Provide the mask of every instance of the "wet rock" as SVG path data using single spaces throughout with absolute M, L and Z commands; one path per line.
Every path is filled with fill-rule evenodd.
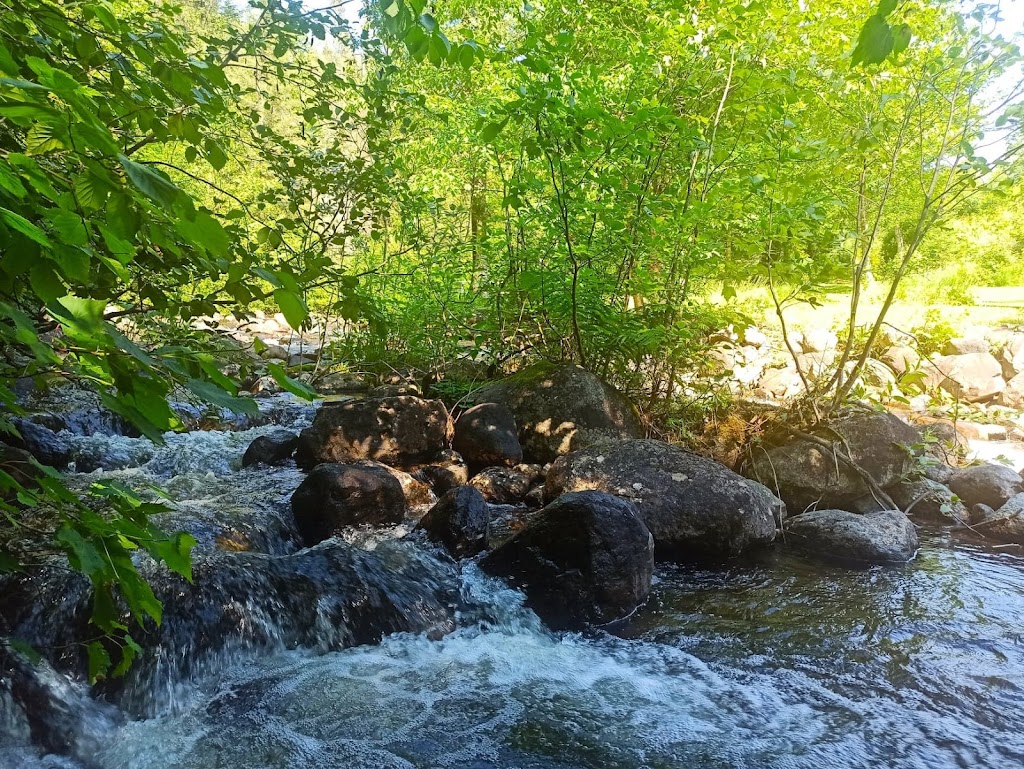
M 518 534 L 483 558 L 480 565 L 487 573 L 503 577 L 525 591 L 528 605 L 554 630 L 577 629 L 589 624 L 604 624 L 626 617 L 646 600 L 650 590 L 654 564 L 652 537 L 633 504 L 620 498 L 594 491 L 565 494 L 545 508 Z
M 331 539 L 310 548 L 282 556 L 243 552 L 215 552 L 199 554 L 194 561 L 192 584 L 147 560 L 140 569 L 164 607 L 162 623 L 132 637 L 145 649 L 124 679 L 111 679 L 102 691 L 133 715 L 152 715 L 168 704 L 158 694 L 195 675 L 206 675 L 235 656 L 223 656 L 223 650 L 309 648 L 324 651 L 380 642 L 383 637 L 398 632 L 427 632 L 436 637 L 454 628 L 452 611 L 459 598 L 454 566 L 439 562 L 414 544 L 387 540 L 371 551 Z M 4 585 L 0 598 L 0 618 L 8 621 L 12 634 L 41 649 L 54 650 L 51 660 L 57 668 L 84 676 L 85 658 L 81 643 L 95 636 L 95 629 L 87 623 L 92 599 L 88 581 L 77 573 L 57 568 Z M 49 608 L 38 610 L 40 602 Z
M 270 466 L 279 465 L 290 459 L 298 444 L 298 434 L 283 431 L 279 431 L 269 435 L 259 436 L 247 447 L 242 460 L 242 468 L 260 464 Z
M 860 515 L 842 510 L 817 510 L 802 514 L 790 519 L 786 529 L 787 542 L 817 556 L 857 563 L 874 564 L 906 562 L 913 558 L 918 546 L 916 530 L 908 517 L 899 511 L 887 510 Z
M 436 495 L 441 496 L 453 488 L 468 484 L 469 478 L 469 469 L 457 452 L 447 451 L 442 453 L 442 461 L 433 464 L 422 466 L 413 472 L 413 477 L 430 485 Z
M 978 505 L 979 513 L 975 519 L 975 526 L 977 530 L 987 537 L 1006 543 L 1024 544 L 1024 493 L 1018 493 L 996 510 L 984 505 Z
M 906 514 L 915 519 L 950 524 L 962 524 L 970 521 L 970 514 L 967 508 L 948 487 L 940 483 L 925 478 L 918 480 L 905 481 L 890 487 L 886 490 L 891 498 Z
M 990 353 L 990 345 L 986 340 L 979 338 L 955 338 L 949 340 L 944 344 L 941 353 L 945 356 Z
M 401 484 L 387 470 L 377 466 L 326 463 L 315 467 L 292 495 L 291 504 L 297 526 L 304 542 L 309 546 L 334 536 L 347 527 L 361 524 L 387 525 L 401 522 L 405 511 L 405 498 Z
M 475 393 L 475 401 L 479 403 L 494 402 L 507 406 L 515 418 L 525 460 L 546 463 L 559 456 L 602 440 L 635 437 L 643 435 L 643 427 L 635 408 L 622 393 L 578 366 L 540 363 Z
M 844 463 L 836 459 L 830 451 L 804 439 L 795 439 L 785 445 L 756 451 L 747 469 L 749 475 L 772 489 L 777 489 L 792 514 L 812 507 L 845 509 L 850 503 L 869 494 L 869 490 L 859 475 Z M 910 456 L 906 448 L 920 441 L 918 431 L 889 413 L 863 412 L 839 419 L 830 426 L 843 439 L 853 461 L 869 473 L 878 485 L 883 488 L 893 484 L 911 468 Z M 829 433 L 823 439 L 836 442 L 842 451 L 845 446 Z
M 370 397 L 376 397 L 421 396 L 422 394 L 421 388 L 417 384 L 410 382 L 404 382 L 396 384 L 384 384 L 373 387 L 369 393 Z
M 371 468 L 388 474 L 395 478 L 401 485 L 407 508 L 407 512 L 417 512 L 417 508 L 421 509 L 434 504 L 437 500 L 437 496 L 428 483 L 412 474 L 380 463 L 367 460 L 363 460 L 353 464 L 357 467 Z
M 482 403 L 465 411 L 455 423 L 453 448 L 463 456 L 468 464 L 474 468 L 482 468 L 492 466 L 514 466 L 522 461 L 523 451 L 518 438 L 518 430 L 514 416 L 505 405 L 493 403 Z
M 482 494 L 475 487 L 463 486 L 449 491 L 430 509 L 417 525 L 417 529 L 424 531 L 430 540 L 442 544 L 453 557 L 457 559 L 474 556 L 486 548 L 490 515 L 488 506 Z
M 754 487 L 747 480 L 718 463 L 656 440 L 629 440 L 602 444 L 569 454 L 553 463 L 548 473 L 545 490 L 546 499 L 551 500 L 564 493 L 594 489 L 626 498 L 635 503 L 641 517 L 653 535 L 658 559 L 720 558 L 771 542 L 776 534 L 775 518 L 779 513 L 779 501 L 764 487 Z
M 943 485 L 948 487 L 956 470 L 943 462 L 938 462 L 926 465 L 923 469 L 923 475 L 926 479 Z
M 545 490 L 543 485 L 537 485 L 529 490 L 523 499 L 523 502 L 527 507 L 535 509 L 543 507 L 545 500 Z
M 490 467 L 477 474 L 470 480 L 469 484 L 480 491 L 487 501 L 496 504 L 513 504 L 522 502 L 535 479 L 529 475 L 514 468 L 498 467 Z
M 69 444 L 58 432 L 63 427 L 59 422 L 50 427 L 25 418 L 14 418 L 12 422 L 20 433 L 20 438 L 15 436 L 5 436 L 6 442 L 28 452 L 42 464 L 61 470 L 66 469 L 73 458 Z
M 399 467 L 407 467 L 434 461 L 449 446 L 452 434 L 452 424 L 443 402 L 424 400 L 411 395 L 350 401 L 322 405 L 310 427 L 301 432 L 295 459 L 301 467 L 309 468 L 323 462 L 350 462 L 367 459 Z
M 1010 468 L 999 464 L 983 464 L 962 469 L 955 472 L 949 484 L 951 490 L 970 508 L 977 504 L 981 503 L 997 510 L 1012 497 L 1024 490 L 1024 481 L 1019 474 Z

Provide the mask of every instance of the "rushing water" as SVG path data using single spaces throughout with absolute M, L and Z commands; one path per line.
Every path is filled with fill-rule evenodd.
M 936 531 L 922 533 L 922 548 L 915 562 L 902 567 L 853 570 L 807 561 L 780 547 L 760 559 L 717 570 L 661 567 L 650 604 L 613 633 L 550 634 L 522 604 L 521 596 L 467 564 L 458 580 L 457 630 L 439 638 L 424 633 L 391 635 L 381 643 L 325 653 L 282 645 L 240 650 L 142 718 L 122 718 L 107 706 L 88 716 L 90 753 L 75 760 L 42 757 L 17 744 L 17 724 L 7 723 L 8 747 L 0 749 L 0 766 L 95 766 L 104 769 L 165 769 L 383 767 L 595 767 L 782 768 L 863 767 L 1014 767 L 1024 765 L 1024 558 L 974 547 Z M 179 436 L 160 449 L 120 436 L 79 437 L 78 451 L 100 457 L 98 474 L 167 484 L 178 508 L 172 520 L 204 532 L 217 516 L 257 529 L 276 519 L 281 530 L 253 544 L 267 553 L 290 554 L 298 547 L 289 537 L 285 502 L 301 476 L 293 469 L 237 470 L 244 446 L 266 426 L 238 432 L 205 432 Z M 380 548 L 407 529 L 356 540 L 359 547 Z M 309 411 L 285 409 L 277 420 L 301 427 Z M 213 549 L 216 537 L 200 544 Z

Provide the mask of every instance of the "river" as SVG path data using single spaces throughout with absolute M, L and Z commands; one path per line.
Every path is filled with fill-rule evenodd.
M 550 634 L 522 604 L 522 596 L 467 563 L 456 578 L 460 599 L 454 633 L 389 635 L 382 643 L 332 651 L 276 645 L 238 649 L 162 691 L 137 692 L 126 714 L 100 705 L 87 716 L 90 752 L 75 759 L 42 757 L 26 746 L 15 722 L 0 737 L 0 766 L 123 769 L 287 769 L 447 767 L 547 769 L 661 767 L 761 769 L 1011 767 L 1024 765 L 1024 558 L 956 540 L 942 530 L 922 530 L 919 556 L 906 566 L 854 570 L 807 560 L 784 548 L 719 569 L 659 566 L 650 602 L 620 627 L 583 633 Z M 172 437 L 163 448 L 142 439 L 100 433 L 75 437 L 76 451 L 101 469 L 76 477 L 83 484 L 100 477 L 164 484 L 179 510 L 174 521 L 194 521 L 198 534 L 210 518 L 226 515 L 268 535 L 256 544 L 267 552 L 290 552 L 297 547 L 287 536 L 287 500 L 302 476 L 293 468 L 239 470 L 241 454 L 254 437 L 276 428 L 267 424 L 250 430 L 195 432 Z M 355 547 L 386 548 L 409 531 L 408 525 L 352 539 Z M 309 422 L 310 410 L 297 406 L 277 409 L 273 420 L 294 429 Z M 414 545 L 425 559 L 435 558 L 421 543 Z

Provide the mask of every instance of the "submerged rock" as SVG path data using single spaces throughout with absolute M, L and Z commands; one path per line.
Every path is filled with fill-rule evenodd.
M 452 556 L 458 559 L 475 555 L 486 548 L 490 514 L 487 502 L 478 490 L 469 486 L 463 486 L 449 491 L 427 512 L 417 525 L 417 529 L 424 531 L 430 540 L 442 544 Z
M 517 424 L 524 457 L 527 461 L 545 463 L 569 452 L 605 440 L 643 436 L 643 427 L 635 408 L 622 393 L 579 366 L 540 363 L 530 367 L 502 381 L 486 387 L 475 393 L 474 397 L 477 403 L 491 402 L 505 405 L 511 412 Z
M 520 463 L 523 457 L 523 450 L 518 437 L 518 429 L 514 416 L 506 406 L 494 403 L 483 403 L 464 411 L 455 424 L 453 443 L 453 448 L 462 455 L 472 468 L 482 468 L 492 466 L 513 466 Z
M 161 697 L 171 696 L 176 683 L 220 668 L 250 650 L 304 647 L 323 651 L 379 642 L 384 636 L 398 632 L 427 632 L 437 636 L 454 629 L 453 608 L 459 602 L 455 569 L 408 543 L 386 541 L 370 552 L 335 539 L 282 557 L 253 553 L 204 553 L 195 558 L 192 584 L 147 560 L 140 568 L 164 607 L 162 624 L 132 635 L 144 650 L 125 678 L 105 682 L 104 691 L 134 715 L 150 715 L 168 704 Z M 53 568 L 31 577 L 24 575 L 6 583 L 0 601 L 0 627 L 39 648 L 57 650 L 52 660 L 59 669 L 82 675 L 86 664 L 81 643 L 95 635 L 95 629 L 87 624 L 92 592 L 85 578 L 64 568 Z
M 736 555 L 750 548 L 770 543 L 776 534 L 775 518 L 782 515 L 780 501 L 763 486 L 757 486 L 720 464 L 657 440 L 629 440 L 602 444 L 569 454 L 553 463 L 547 477 L 545 494 L 549 501 L 567 492 L 595 489 L 631 500 L 653 536 L 658 559 L 715 558 Z
M 398 396 L 324 404 L 317 413 L 311 426 L 301 432 L 295 459 L 301 467 L 310 468 L 325 462 L 352 462 L 360 460 L 373 460 L 397 467 L 409 467 L 434 461 L 449 447 L 453 427 L 443 402 L 410 396 Z
M 816 510 L 791 518 L 786 528 L 787 542 L 818 556 L 852 562 L 870 564 L 898 563 L 912 560 L 918 546 L 916 530 L 907 516 L 901 512 L 892 510 L 874 512 L 861 515 L 841 510 Z
M 480 566 L 487 572 L 507 579 L 526 593 L 528 605 L 554 630 L 577 629 L 589 624 L 604 624 L 626 617 L 645 601 L 650 590 L 654 564 L 654 542 L 632 503 L 605 493 L 588 491 L 563 495 L 534 516 L 523 530 L 483 558 Z
M 747 472 L 770 489 L 776 489 L 792 514 L 815 507 L 822 509 L 835 508 L 842 509 L 871 493 L 860 476 L 828 450 L 808 440 L 795 439 L 785 445 L 755 451 Z M 843 418 L 830 426 L 842 441 L 832 435 L 824 440 L 835 440 L 840 450 L 849 449 L 851 459 L 867 472 L 881 488 L 894 484 L 911 469 L 911 458 L 907 448 L 921 439 L 916 430 L 892 414 L 867 412 Z
M 291 458 L 298 444 L 298 434 L 283 431 L 278 431 L 270 435 L 259 436 L 247 447 L 242 460 L 242 468 L 260 464 L 271 466 L 281 464 Z
M 962 469 L 954 473 L 949 484 L 950 489 L 962 500 L 967 507 L 972 508 L 977 504 L 984 504 L 994 509 L 998 509 L 1012 497 L 1024 490 L 1024 479 L 1011 468 L 997 464 L 983 464 Z
M 292 510 L 301 536 L 307 545 L 313 545 L 338 534 L 347 527 L 363 524 L 384 525 L 399 523 L 403 519 L 406 503 L 401 483 L 380 465 L 354 465 L 327 463 L 317 466 L 297 488 L 291 499 Z

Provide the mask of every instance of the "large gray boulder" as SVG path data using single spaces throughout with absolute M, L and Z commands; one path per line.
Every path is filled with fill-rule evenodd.
M 654 568 L 653 539 L 631 502 L 603 493 L 588 491 L 563 495 L 533 517 L 522 531 L 484 557 L 479 564 L 488 573 L 505 578 L 526 593 L 528 605 L 554 630 L 577 629 L 590 624 L 605 624 L 628 616 L 648 598 Z
M 657 557 L 662 559 L 717 558 L 731 556 L 772 541 L 776 531 L 775 518 L 782 515 L 780 502 L 765 487 L 758 487 L 720 464 L 657 440 L 628 440 L 602 444 L 569 454 L 553 463 L 546 478 L 545 495 L 549 500 L 567 492 L 595 489 L 632 500 L 654 538 Z
M 636 409 L 622 393 L 579 366 L 540 363 L 476 392 L 473 399 L 478 403 L 491 402 L 505 405 L 511 411 L 517 425 L 524 458 L 528 462 L 547 463 L 562 455 L 604 440 L 637 437 L 642 437 L 644 430 Z
M 1005 390 L 1001 393 L 1000 400 L 1001 404 L 1007 407 L 1019 410 L 1024 410 L 1024 373 L 1014 375 L 1006 384 Z
M 950 488 L 964 503 L 969 509 L 978 504 L 983 504 L 997 510 L 1011 498 L 1024 490 L 1024 479 L 1011 468 L 997 464 L 981 464 L 956 471 L 949 483 Z
M 450 445 L 453 428 L 448 412 L 440 400 L 426 400 L 412 396 L 396 396 L 324 404 L 318 412 L 311 426 L 301 432 L 295 458 L 300 467 L 311 468 L 323 462 L 352 462 L 360 460 L 373 460 L 397 467 L 410 467 L 435 461 Z
M 293 494 L 291 504 L 297 527 L 305 544 L 311 546 L 340 533 L 347 527 L 364 524 L 373 525 L 387 525 L 402 522 L 405 510 L 405 497 L 401 483 L 382 466 L 328 463 L 319 465 L 306 477 Z
M 841 510 L 814 510 L 790 519 L 786 529 L 786 539 L 788 543 L 819 557 L 857 563 L 872 564 L 905 562 L 913 558 L 918 546 L 916 531 L 908 517 L 900 511 L 891 510 L 874 512 L 861 515 Z
M 831 451 L 810 441 L 798 438 L 782 446 L 755 450 L 746 471 L 750 476 L 778 493 L 792 515 L 811 508 L 826 509 L 844 509 L 871 493 L 861 476 L 846 464 L 835 457 Z M 831 425 L 833 432 L 821 436 L 844 452 L 848 449 L 850 458 L 871 476 L 881 488 L 894 484 L 911 468 L 911 459 L 907 447 L 920 441 L 920 435 L 915 429 L 892 414 L 881 412 L 863 412 L 842 418 Z

